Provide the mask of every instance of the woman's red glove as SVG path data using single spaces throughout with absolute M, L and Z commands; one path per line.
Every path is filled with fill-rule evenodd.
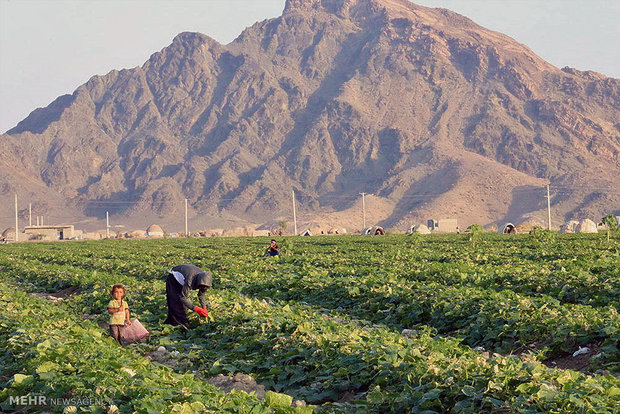
M 208 316 L 206 315 L 208 314 L 206 309 L 196 306 L 193 310 L 201 316 L 204 317 Z

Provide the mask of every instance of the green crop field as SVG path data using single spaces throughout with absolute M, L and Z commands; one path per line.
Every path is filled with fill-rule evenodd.
M 475 413 L 620 413 L 620 241 L 616 235 L 608 241 L 606 235 L 557 235 L 545 232 L 532 235 L 478 235 L 471 241 L 469 235 L 281 237 L 282 257 L 262 257 L 268 238 L 228 238 L 12 244 L 0 246 L 0 408 L 5 411 L 125 412 L 354 413 L 437 413 L 452 412 Z M 189 262 L 214 273 L 214 288 L 208 291 L 209 316 L 206 320 L 190 314 L 191 329 L 162 325 L 166 315 L 165 279 L 170 266 Z M 124 283 L 130 310 L 152 332 L 148 342 L 119 347 L 103 327 L 111 285 Z M 247 374 L 269 391 L 263 398 L 237 391 L 227 393 L 207 383 L 212 376 Z M 72 293 L 58 301 L 52 295 L 56 292 Z M 155 351 L 166 353 L 166 359 L 152 359 Z M 306 402 L 306 406 L 290 406 L 295 399 Z M 196 303 L 195 290 L 189 298 Z

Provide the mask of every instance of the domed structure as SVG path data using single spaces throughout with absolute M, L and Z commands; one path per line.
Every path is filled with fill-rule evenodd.
M 164 232 L 162 228 L 158 225 L 156 224 L 152 224 L 147 228 L 146 232 L 148 237 L 162 237 L 164 236 Z
M 414 225 L 413 232 L 421 234 L 431 234 L 431 232 L 427 226 L 423 224 L 419 224 L 415 226 Z
M 128 235 L 129 238 L 144 238 L 146 233 L 144 232 L 146 231 L 139 230 L 135 230 L 128 233 Z
M 2 237 L 14 237 L 15 233 L 15 229 L 14 227 L 10 227 L 6 229 L 2 232 Z
M 569 222 L 560 226 L 560 233 L 567 234 L 571 233 L 575 233 L 576 229 L 579 225 L 579 221 L 574 220 L 570 220 Z
M 576 232 L 581 233 L 598 233 L 598 231 L 597 226 L 595 222 L 589 219 L 584 219 L 586 220 L 582 220 L 576 228 Z
M 385 232 L 381 226 L 372 226 L 374 227 L 369 227 L 362 230 L 361 235 L 383 235 L 386 233 Z
M 517 234 L 523 234 L 528 233 L 532 230 L 537 226 L 541 227 L 545 229 L 547 228 L 547 223 L 540 219 L 536 217 L 531 216 L 525 218 L 516 225 L 514 227 Z
M 10 241 L 14 241 L 15 239 L 15 228 L 13 227 L 9 227 L 2 232 L 1 239 L 3 240 Z
M 498 233 L 501 234 L 514 234 L 518 233 L 516 226 L 511 223 L 506 223 Z

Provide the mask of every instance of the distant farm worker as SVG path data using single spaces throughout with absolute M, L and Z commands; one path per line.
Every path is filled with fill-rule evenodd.
M 275 239 L 272 239 L 269 247 L 265 250 L 266 255 L 271 256 L 278 256 L 280 253 L 280 249 L 278 245 L 277 244 Z
M 208 313 L 204 298 L 206 290 L 212 287 L 212 276 L 211 274 L 192 264 L 184 264 L 173 267 L 169 271 L 166 283 L 166 290 L 168 310 L 168 315 L 164 323 L 172 325 L 183 325 L 187 326 L 189 322 L 187 314 L 187 309 L 192 310 L 202 317 L 207 317 Z M 190 290 L 198 290 L 198 298 L 200 306 L 194 306 L 188 297 Z
M 121 339 L 121 328 L 126 325 L 131 325 L 129 307 L 124 299 L 126 295 L 126 291 L 124 286 L 120 284 L 116 284 L 111 289 L 110 293 L 113 298 L 109 303 L 107 310 L 110 315 L 109 330 L 112 337 L 120 344 L 122 344 Z

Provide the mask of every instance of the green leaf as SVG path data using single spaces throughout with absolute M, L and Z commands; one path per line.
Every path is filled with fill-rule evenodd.
M 36 348 L 40 355 L 45 355 L 45 350 L 46 350 L 51 347 L 51 343 L 49 339 L 47 339 L 37 344 Z
M 462 393 L 467 396 L 470 397 L 476 394 L 476 390 L 474 387 L 470 386 L 464 386 L 462 390 Z
M 283 372 L 283 371 L 282 367 L 278 366 L 274 366 L 267 372 L 270 374 L 278 375 L 279 374 Z
M 435 388 L 437 389 L 433 389 L 427 392 L 423 395 L 423 400 L 434 400 L 438 398 L 441 395 L 442 391 L 443 390 L 439 389 Z
M 16 385 L 26 385 L 32 382 L 33 380 L 33 375 L 15 374 L 13 384 Z
M 554 390 L 547 386 L 543 386 L 538 392 L 536 395 L 540 398 L 544 400 L 554 400 L 559 394 L 558 392 Z
M 576 405 L 578 407 L 582 408 L 586 406 L 586 403 L 580 398 L 572 394 L 569 397 L 569 401 Z
M 222 368 L 220 360 L 218 359 L 213 363 L 211 368 L 209 369 L 209 373 L 212 374 L 217 374 L 222 372 Z
M 36 373 L 39 374 L 46 373 L 52 371 L 57 371 L 59 367 L 60 366 L 55 363 L 50 361 L 45 361 L 36 369 Z
M 297 327 L 296 331 L 299 333 L 306 333 L 311 331 L 312 329 L 312 324 L 309 322 L 304 322 L 300 324 Z
M 607 395 L 610 396 L 616 396 L 620 395 L 620 389 L 619 387 L 611 386 L 607 391 Z
M 44 372 L 40 374 L 39 373 L 39 378 L 43 380 L 49 381 L 54 379 L 54 378 L 58 376 L 58 374 L 59 373 L 51 371 L 53 372 Z
M 264 397 L 266 402 L 270 407 L 275 408 L 284 408 L 291 407 L 293 400 L 291 396 L 284 394 L 277 393 L 272 391 L 268 391 Z

